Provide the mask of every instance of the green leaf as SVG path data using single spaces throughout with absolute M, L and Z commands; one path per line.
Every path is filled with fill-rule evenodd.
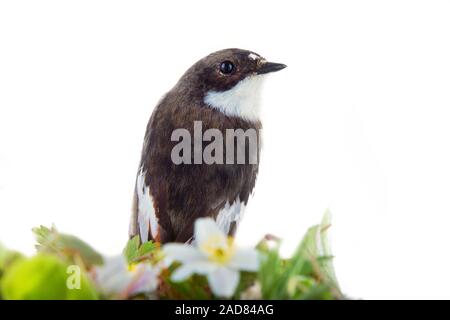
M 141 245 L 138 252 L 140 257 L 153 253 L 158 247 L 158 246 L 155 242 L 151 241 L 148 241 Z
M 313 286 L 308 290 L 299 296 L 297 299 L 302 300 L 331 300 L 335 298 L 332 293 L 329 286 L 328 286 L 324 284 L 318 284 Z
M 320 227 L 320 234 L 318 246 L 320 248 L 321 258 L 319 261 L 323 275 L 327 280 L 334 288 L 337 294 L 341 295 L 339 286 L 335 272 L 333 262 L 333 257 L 332 253 L 329 239 L 328 235 L 328 231 L 331 225 L 331 214 L 329 210 L 325 211 Z
M 285 260 L 280 257 L 278 247 L 272 249 L 264 242 L 260 243 L 258 249 L 265 255 L 258 274 L 258 278 L 262 288 L 262 294 L 264 299 L 306 299 L 315 298 L 319 299 L 338 298 L 342 297 L 339 289 L 334 271 L 331 252 L 328 241 L 327 235 L 327 231 L 330 225 L 330 215 L 328 211 L 325 214 L 321 224 L 312 227 L 308 229 L 300 244 L 290 259 Z
M 7 249 L 7 248 L 0 244 L 0 289 L 1 287 L 2 279 L 5 272 L 15 263 L 20 260 L 25 258 L 22 254 L 16 251 L 12 251 Z M 2 298 L 1 289 L 0 291 L 0 301 Z
M 57 255 L 58 257 L 67 259 L 70 263 L 83 263 L 85 268 L 90 268 L 94 265 L 101 265 L 103 262 L 103 257 L 87 243 L 80 239 L 74 236 L 58 232 L 54 226 L 50 229 L 44 226 L 42 226 L 33 229 L 37 243 L 36 247 L 39 252 Z
M 14 264 L 5 274 L 0 288 L 2 293 L 3 298 L 11 300 L 48 300 L 87 299 L 85 300 L 97 299 L 97 294 L 93 287 L 84 273 L 80 273 L 80 285 L 78 289 L 69 289 L 67 285 L 68 274 L 67 269 L 69 265 L 54 256 L 46 254 L 39 254 L 29 259 L 23 259 Z
M 285 270 L 283 261 L 279 255 L 279 249 L 278 244 L 275 248 L 269 249 L 269 245 L 265 246 L 265 251 L 262 251 L 263 257 L 258 274 L 258 278 L 261 285 L 262 298 L 266 299 L 283 299 L 285 295 L 281 296 L 278 290 L 277 292 L 277 286 L 279 286 L 279 282 L 282 277 Z
M 129 263 L 133 263 L 148 257 L 147 256 L 155 252 L 158 246 L 155 242 L 151 241 L 146 242 L 140 245 L 140 238 L 138 234 L 128 241 L 123 252 L 128 262 Z
M 140 240 L 139 235 L 136 235 L 128 241 L 124 250 L 124 254 L 129 264 L 135 261 L 139 256 L 139 248 Z
M 19 260 L 24 258 L 24 256 L 20 253 L 16 251 L 12 251 L 7 249 L 7 248 L 0 244 L 0 279 L 1 277 L 3 272 L 11 265 L 15 262 Z

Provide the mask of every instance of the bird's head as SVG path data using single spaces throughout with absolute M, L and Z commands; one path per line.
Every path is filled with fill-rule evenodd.
M 229 116 L 234 116 L 253 121 L 259 120 L 259 101 L 261 85 L 265 76 L 269 73 L 284 69 L 286 65 L 278 63 L 269 62 L 258 54 L 251 51 L 239 49 L 225 49 L 213 53 L 200 60 L 191 67 L 187 71 L 180 80 L 179 84 L 188 92 L 203 100 L 206 106 L 217 109 Z

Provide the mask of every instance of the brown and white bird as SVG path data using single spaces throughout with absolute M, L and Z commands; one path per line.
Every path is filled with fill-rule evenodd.
M 256 151 L 252 151 L 246 146 L 246 155 L 250 157 L 252 152 L 256 152 L 257 163 L 216 163 L 210 164 L 193 162 L 176 164 L 171 157 L 172 151 L 177 142 L 172 140 L 173 130 L 182 129 L 194 136 L 194 121 L 201 121 L 203 130 L 214 129 L 226 136 L 226 129 L 261 130 L 259 97 L 262 80 L 266 74 L 286 68 L 284 64 L 268 62 L 255 52 L 239 49 L 225 49 L 211 54 L 200 60 L 187 70 L 177 83 L 160 101 L 154 110 L 147 126 L 139 169 L 137 175 L 129 236 L 140 235 L 142 243 L 151 240 L 163 243 L 170 242 L 186 242 L 192 240 L 194 221 L 200 217 L 212 217 L 226 234 L 234 235 L 255 184 L 259 161 L 259 145 Z

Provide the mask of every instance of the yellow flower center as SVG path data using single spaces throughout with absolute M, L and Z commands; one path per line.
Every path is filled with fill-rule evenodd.
M 132 263 L 128 265 L 128 271 L 132 273 L 134 273 L 136 271 L 137 267 L 138 266 L 134 263 Z
M 225 264 L 229 262 L 233 256 L 235 251 L 234 245 L 232 236 L 225 239 L 222 235 L 216 235 L 218 236 L 213 236 L 209 238 L 206 242 L 201 245 L 200 249 L 205 253 L 206 253 L 209 259 L 210 260 L 219 264 Z

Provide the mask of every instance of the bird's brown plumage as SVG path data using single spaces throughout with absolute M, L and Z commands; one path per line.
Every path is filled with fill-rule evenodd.
M 246 145 L 246 159 L 252 156 L 258 161 L 254 164 L 212 164 L 174 164 L 171 160 L 172 149 L 179 142 L 171 141 L 172 132 L 176 129 L 184 128 L 193 135 L 194 121 L 202 121 L 203 131 L 212 128 L 220 130 L 225 138 L 225 129 L 254 129 L 258 131 L 262 128 L 259 120 L 246 120 L 238 116 L 230 116 L 204 103 L 205 94 L 211 90 L 219 92 L 229 90 L 246 77 L 255 73 L 260 60 L 248 59 L 250 51 L 237 49 L 227 49 L 209 55 L 192 66 L 181 78 L 174 88 L 163 97 L 154 110 L 146 130 L 139 171 L 145 173 L 145 182 L 153 202 L 154 210 L 158 223 L 158 231 L 155 240 L 163 243 L 172 241 L 185 242 L 192 238 L 195 219 L 202 217 L 216 217 L 223 207 L 236 201 L 246 204 L 255 185 L 259 161 L 259 147 L 252 151 Z M 136 189 L 131 230 L 131 236 L 139 233 L 138 209 L 138 192 L 145 191 Z M 224 60 L 232 60 L 236 67 L 236 73 L 226 76 L 219 72 L 218 64 Z M 229 233 L 234 233 L 233 225 Z M 256 155 L 249 155 L 255 151 Z

